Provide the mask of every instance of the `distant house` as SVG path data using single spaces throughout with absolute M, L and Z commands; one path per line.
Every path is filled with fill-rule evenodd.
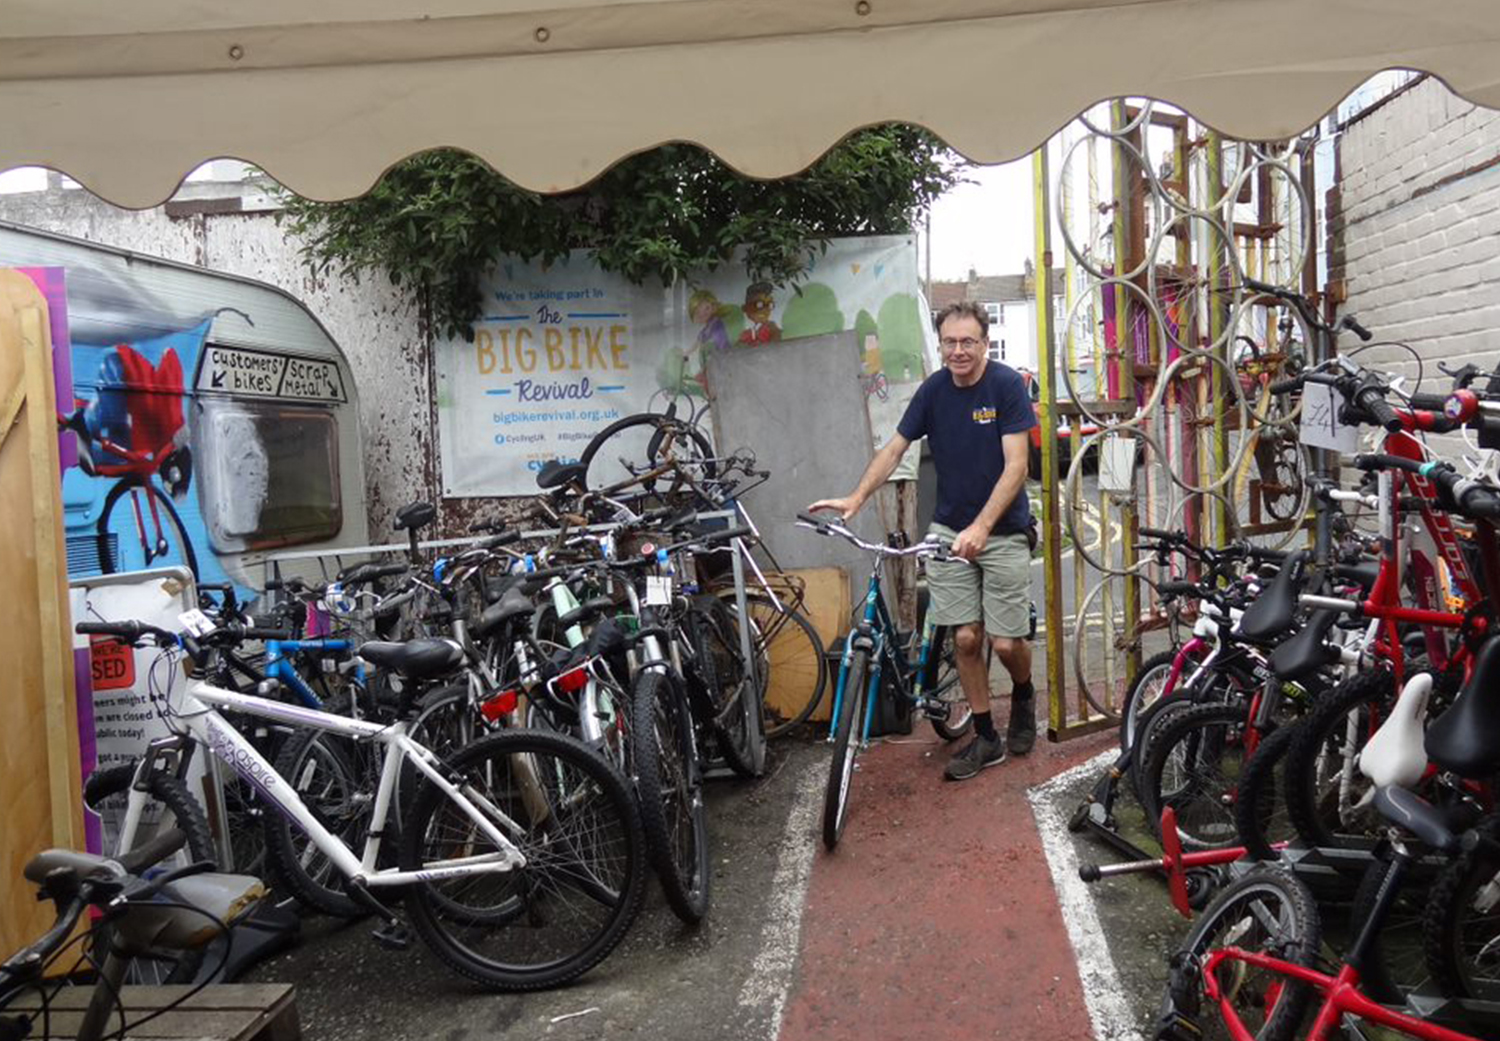
M 971 268 L 967 279 L 962 281 L 934 281 L 929 288 L 929 303 L 934 316 L 952 303 L 968 299 L 980 304 L 986 309 L 989 319 L 990 357 L 1019 370 L 1034 372 L 1037 366 L 1037 346 L 1035 340 L 1035 272 L 1029 259 L 1022 274 L 980 276 Z M 1062 271 L 1055 271 L 1053 280 L 1055 305 L 1054 312 L 1059 320 L 1064 317 L 1059 311 L 1062 303 Z

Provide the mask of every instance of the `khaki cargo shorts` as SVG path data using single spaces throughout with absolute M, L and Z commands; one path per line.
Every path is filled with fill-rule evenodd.
M 974 563 L 930 561 L 926 566 L 932 622 L 939 625 L 954 626 L 983 621 L 986 632 L 993 637 L 1026 638 L 1030 631 L 1031 555 L 1026 534 L 992 535 Z M 933 524 L 927 536 L 950 546 L 959 533 L 943 525 Z

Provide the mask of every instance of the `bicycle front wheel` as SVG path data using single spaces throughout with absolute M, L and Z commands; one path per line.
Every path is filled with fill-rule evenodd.
M 779 608 L 773 600 L 763 594 L 747 594 L 747 605 L 756 655 L 756 674 L 762 702 L 766 738 L 772 738 L 791 733 L 814 713 L 826 693 L 829 672 L 824 645 L 812 623 L 800 612 L 787 605 Z M 734 591 L 730 588 L 718 594 L 733 613 L 735 608 Z
M 971 728 L 973 712 L 959 678 L 955 654 L 952 627 L 941 626 L 937 628 L 929 654 L 927 680 L 924 684 L 925 696 L 928 701 L 941 708 L 942 714 L 930 713 L 928 717 L 937 735 L 945 741 L 952 742 L 965 735 Z M 992 660 L 993 649 L 987 642 L 985 649 L 987 669 Z
M 831 851 L 836 847 L 846 824 L 851 783 L 860 742 L 869 665 L 868 652 L 862 650 L 854 652 L 841 677 L 843 684 L 843 696 L 833 738 L 833 755 L 825 795 L 822 830 L 825 847 Z
M 1233 813 L 1236 786 L 1243 771 L 1247 708 L 1234 704 L 1210 704 L 1183 709 L 1154 730 L 1143 761 L 1141 800 L 1150 826 L 1160 836 L 1162 811 L 1169 806 L 1176 812 L 1177 830 L 1185 849 L 1221 849 L 1235 845 L 1238 839 Z
M 405 903 L 413 927 L 444 963 L 465 977 L 500 991 L 522 991 L 556 986 L 580 976 L 603 960 L 619 942 L 641 908 L 647 867 L 643 833 L 635 802 L 619 774 L 601 756 L 576 740 L 553 732 L 513 730 L 478 739 L 444 764 L 463 794 L 509 838 L 526 858 L 526 865 L 508 871 L 443 878 L 412 887 Z M 494 853 L 494 845 L 441 789 L 427 782 L 417 794 L 403 829 L 402 869 L 417 872 L 426 864 Z
M 603 429 L 588 443 L 578 461 L 585 466 L 585 482 L 587 489 L 596 490 L 631 480 L 638 474 L 672 460 L 682 462 L 705 461 L 713 459 L 712 447 L 707 437 L 695 427 L 662 414 L 642 413 L 623 417 Z M 667 494 L 678 489 L 679 476 L 668 474 L 657 480 L 652 478 L 641 482 L 642 491 Z M 702 476 L 713 477 L 714 467 L 710 461 L 703 464 Z
M 753 670 L 741 654 L 737 620 L 724 603 L 715 596 L 704 594 L 694 598 L 685 620 L 684 629 L 694 648 L 698 674 L 713 707 L 712 729 L 725 762 L 738 774 L 745 777 L 758 776 L 763 772 L 765 761 L 765 737 L 759 690 L 754 680 Z
M 1217 1006 L 1210 1004 L 1204 994 L 1203 965 L 1215 950 L 1227 947 L 1268 955 L 1305 967 L 1313 967 L 1319 948 L 1321 930 L 1316 905 L 1305 886 L 1286 872 L 1264 868 L 1245 876 L 1221 892 L 1200 917 L 1176 957 L 1171 995 L 1177 1008 L 1191 1016 L 1197 1015 L 1202 1038 L 1228 1041 L 1232 1036 Z M 1220 990 L 1255 1041 L 1288 1041 L 1295 1033 L 1312 992 L 1310 985 L 1230 957 L 1219 964 L 1215 976 Z
M 641 816 L 648 852 L 670 907 L 682 921 L 695 925 L 707 914 L 711 872 L 704 802 L 691 716 L 679 687 L 660 671 L 639 672 L 632 690 L 632 752 Z

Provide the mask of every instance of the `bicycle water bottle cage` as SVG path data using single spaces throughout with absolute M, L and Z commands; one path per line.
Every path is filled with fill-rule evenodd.
M 543 464 L 537 475 L 536 482 L 539 488 L 546 490 L 558 489 L 576 481 L 582 484 L 588 467 L 582 463 L 564 464 L 561 460 L 553 459 Z
M 1285 633 L 1294 624 L 1298 603 L 1298 593 L 1310 554 L 1304 550 L 1289 556 L 1274 581 L 1246 610 L 1237 627 L 1236 635 L 1250 642 L 1261 643 L 1272 641 Z
M 1429 724 L 1425 739 L 1428 758 L 1441 767 L 1465 778 L 1484 778 L 1500 770 L 1500 675 L 1500 637 L 1490 637 L 1479 651 L 1474 670 L 1452 706 Z

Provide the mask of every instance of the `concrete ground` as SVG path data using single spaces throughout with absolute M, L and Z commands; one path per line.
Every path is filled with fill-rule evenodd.
M 309 1039 L 646 1038 L 681 1041 L 720 1037 L 784 1041 L 928 1037 L 1126 1040 L 1151 1021 L 1165 975 L 1165 953 L 1185 929 L 1155 880 L 1135 876 L 1085 888 L 1076 875 L 1079 860 L 1114 859 L 1103 845 L 1067 832 L 1063 823 L 1109 758 L 1112 734 L 1056 746 L 1041 740 L 1030 757 L 1013 759 L 963 784 L 945 783 L 940 775 L 951 749 L 920 723 L 915 734 L 882 741 L 861 758 L 844 839 L 831 855 L 817 840 L 828 752 L 820 741 L 776 742 L 765 778 L 752 782 L 722 781 L 710 786 L 710 822 L 716 864 L 711 915 L 696 931 L 679 925 L 652 883 L 645 910 L 621 946 L 582 981 L 559 991 L 524 995 L 484 994 L 449 973 L 419 945 L 397 954 L 373 944 L 369 924 L 307 918 L 301 945 L 253 969 L 246 982 L 294 981 L 305 1034 Z

